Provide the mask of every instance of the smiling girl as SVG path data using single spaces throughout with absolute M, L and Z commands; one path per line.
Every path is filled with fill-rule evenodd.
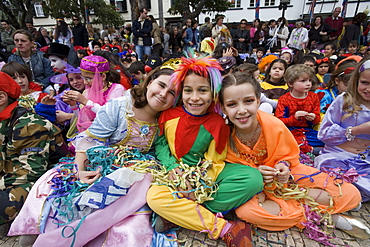
M 219 98 L 224 113 L 230 122 L 231 132 L 226 161 L 241 164 L 258 169 L 262 175 L 265 185 L 263 191 L 242 205 L 235 209 L 236 214 L 239 218 L 268 231 L 282 231 L 295 226 L 302 229 L 313 219 L 305 214 L 314 209 L 323 214 L 335 214 L 347 211 L 359 205 L 361 199 L 356 187 L 344 181 L 339 188 L 334 182 L 334 178 L 315 169 L 299 162 L 299 148 L 291 133 L 282 122 L 273 116 L 258 110 L 261 90 L 259 83 L 252 77 L 240 72 L 236 72 L 232 75 L 228 75 L 223 80 Z M 352 233 L 356 234 L 357 227 L 352 227 L 342 216 L 334 215 L 333 219 L 337 228 L 349 230 L 353 229 Z M 344 227 L 338 224 L 338 218 L 343 219 L 345 223 Z M 367 228 L 359 231 L 366 235 Z M 314 228 L 307 228 L 308 232 L 312 233 Z M 289 197 L 293 192 L 295 196 Z M 352 219 L 354 223 L 359 221 Z M 323 236 L 321 239 L 327 240 Z
M 215 101 L 221 85 L 221 68 L 215 59 L 210 58 L 194 59 L 187 59 L 183 58 L 180 67 L 174 74 L 172 79 L 182 90 L 182 104 L 173 109 L 163 112 L 159 119 L 160 133 L 156 146 L 157 157 L 167 172 L 165 179 L 177 181 L 188 174 L 193 175 L 183 180 L 184 187 L 179 185 L 175 188 L 160 183 L 152 185 L 147 194 L 147 202 L 152 209 L 163 218 L 157 219 L 156 230 L 161 232 L 169 229 L 175 224 L 188 229 L 208 232 L 209 237 L 213 239 L 222 238 L 230 246 L 252 246 L 251 239 L 251 232 L 249 224 L 239 221 L 229 221 L 216 217 L 215 213 L 228 211 L 242 204 L 262 189 L 262 179 L 257 170 L 248 168 L 239 164 L 225 164 L 224 159 L 226 155 L 229 129 L 220 115 L 215 112 Z M 203 182 L 210 181 L 217 184 L 218 190 L 214 191 L 204 199 L 203 194 L 197 194 L 200 190 L 207 189 Z M 193 183 L 193 179 L 202 179 L 197 183 Z M 213 164 L 208 168 L 203 166 L 209 163 Z M 194 169 L 203 172 L 193 174 Z

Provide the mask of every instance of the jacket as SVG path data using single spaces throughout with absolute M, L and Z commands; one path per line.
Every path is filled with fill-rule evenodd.
M 41 83 L 44 87 L 46 87 L 50 85 L 49 78 L 54 75 L 54 73 L 49 60 L 42 55 L 45 53 L 38 51 L 32 51 L 31 55 L 31 59 L 29 63 L 25 63 L 25 62 L 20 55 L 19 51 L 16 51 L 14 54 L 9 57 L 8 62 L 13 61 L 23 64 L 30 68 L 32 73 L 33 81 Z
M 146 19 L 143 24 L 143 26 L 141 29 L 141 24 L 138 19 L 136 21 L 135 19 L 132 25 L 132 29 L 134 37 L 134 41 L 133 39 L 135 45 L 138 45 L 138 37 L 144 38 L 143 39 L 143 45 L 146 46 L 152 46 L 151 35 L 152 27 L 153 29 L 152 23 L 150 20 Z
M 186 36 L 184 38 L 184 48 L 187 47 L 199 48 L 198 47 L 200 41 L 199 36 L 199 31 L 197 28 L 193 33 L 193 29 L 191 28 L 187 28 L 185 32 L 186 32 Z M 192 41 L 193 41 L 193 34 L 195 39 L 195 44 L 192 45 L 194 46 L 190 46 L 189 42 Z

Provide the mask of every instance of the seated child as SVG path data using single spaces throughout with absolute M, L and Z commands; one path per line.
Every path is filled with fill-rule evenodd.
M 318 95 L 310 91 L 312 84 L 312 78 L 315 76 L 313 70 L 307 66 L 302 64 L 297 64 L 288 68 L 285 73 L 284 78 L 290 88 L 291 91 L 280 97 L 276 110 L 275 115 L 278 118 L 291 130 L 296 137 L 302 134 L 301 128 L 303 129 L 303 133 L 310 146 L 323 146 L 323 143 L 317 139 L 317 132 L 312 127 L 320 122 L 320 101 Z M 306 148 L 305 151 L 309 151 L 306 145 L 302 145 L 301 149 Z M 298 144 L 305 143 L 303 142 Z

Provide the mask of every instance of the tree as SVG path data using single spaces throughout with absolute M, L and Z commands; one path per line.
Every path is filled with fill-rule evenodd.
M 66 18 L 70 18 L 74 15 L 77 15 L 87 22 L 85 12 L 87 7 L 89 13 L 94 13 L 94 20 L 90 23 L 97 23 L 105 25 L 121 26 L 124 22 L 124 20 L 119 12 L 116 11 L 116 6 L 108 4 L 103 0 L 50 0 L 46 0 L 47 2 L 44 11 L 52 17 L 55 18 L 65 17 Z
M 86 7 L 95 14 L 92 23 L 97 23 L 106 25 L 121 26 L 124 22 L 124 20 L 119 12 L 116 11 L 116 6 L 108 4 L 103 0 L 44 0 L 42 3 L 44 13 L 54 18 L 70 18 L 74 15 L 79 15 L 86 24 L 86 18 L 85 11 Z M 12 25 L 16 28 L 25 28 L 25 21 L 32 21 L 34 14 L 34 4 L 35 0 L 4 0 L 0 2 L 0 9 Z
M 34 13 L 33 4 L 32 0 L 6 0 L 4 1 L 0 1 L 0 9 L 4 14 L 5 15 L 4 19 L 7 19 L 11 24 L 11 25 L 17 29 L 24 27 L 25 27 L 25 21 L 31 21 Z
M 193 19 L 199 16 L 200 13 L 221 12 L 225 12 L 230 6 L 230 2 L 227 0 L 173 0 L 173 4 L 169 10 L 167 11 L 171 14 L 180 14 L 183 16 L 183 20 L 189 19 Z
M 139 18 L 139 9 L 143 7 L 146 7 L 146 1 L 144 0 L 130 0 L 131 12 L 131 20 L 133 21 Z

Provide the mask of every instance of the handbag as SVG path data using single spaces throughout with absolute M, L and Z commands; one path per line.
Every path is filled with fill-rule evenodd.
M 330 39 L 330 35 L 326 34 L 328 35 L 321 35 L 322 42 L 326 42 L 327 41 Z M 323 29 L 324 25 L 322 24 L 321 32 L 322 31 L 323 33 Z

